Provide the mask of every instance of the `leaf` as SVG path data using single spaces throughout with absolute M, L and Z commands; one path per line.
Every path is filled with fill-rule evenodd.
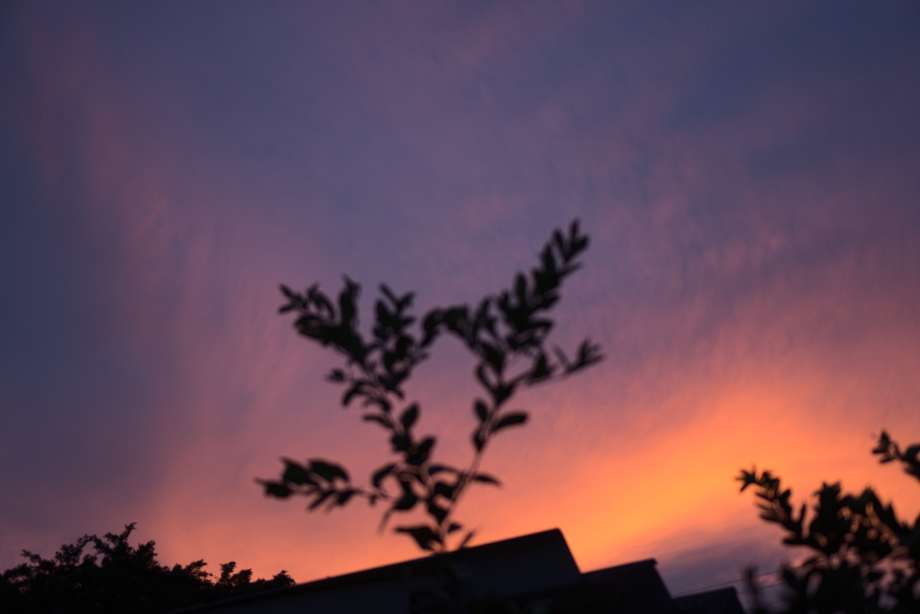
M 291 490 L 285 483 L 269 482 L 262 481 L 262 483 L 265 488 L 265 494 L 268 496 L 272 496 L 278 498 L 288 498 L 292 494 Z
M 400 302 L 395 295 L 387 285 L 382 283 L 380 286 L 381 293 L 385 295 L 388 300 L 395 306 L 398 306 Z
M 515 384 L 512 383 L 507 385 L 497 385 L 492 391 L 495 407 L 497 407 L 507 399 L 511 397 L 514 391 Z
M 558 346 L 554 346 L 553 351 L 557 359 L 564 369 L 564 370 L 568 372 L 570 368 L 570 364 L 564 352 Z
M 334 310 L 332 305 L 327 296 L 319 290 L 319 284 L 313 284 L 307 291 L 307 297 L 309 301 L 314 303 L 318 308 L 325 312 L 326 317 L 331 318 L 334 314 Z
M 389 429 L 391 426 L 388 420 L 384 417 L 380 415 L 376 414 L 366 414 L 362 416 L 363 420 L 367 422 L 376 422 Z
M 339 296 L 339 305 L 342 328 L 353 329 L 356 323 L 356 303 L 360 293 L 360 286 L 344 275 L 345 286 Z
M 434 491 L 434 495 L 439 495 L 448 499 L 452 499 L 455 491 L 455 486 L 448 485 L 447 483 L 440 481 L 435 484 Z
M 379 489 L 381 483 L 383 479 L 392 473 L 397 466 L 395 462 L 382 467 L 375 472 L 372 477 L 372 483 L 375 489 Z
M 423 326 L 424 337 L 422 343 L 423 347 L 430 344 L 438 334 L 439 330 L 438 330 L 442 322 L 442 312 L 438 309 L 433 309 L 423 319 Z
M 430 454 L 430 452 L 436 441 L 434 437 L 427 437 L 420 443 L 412 454 L 410 454 L 408 460 L 412 465 L 419 466 L 426 462 Z
M 527 414 L 523 412 L 514 412 L 505 415 L 492 429 L 492 433 L 493 433 L 510 426 L 522 424 L 526 422 L 528 418 Z
M 321 504 L 334 494 L 335 494 L 335 490 L 329 490 L 321 493 L 317 491 L 317 496 L 313 502 L 308 506 L 308 511 L 313 511 L 318 508 Z
M 438 464 L 434 464 L 429 467 L 428 472 L 429 476 L 433 476 L 438 473 L 446 471 L 452 473 L 456 474 L 460 472 L 455 468 L 444 465 Z
M 339 478 L 346 482 L 349 482 L 349 477 L 344 468 L 336 464 L 320 459 L 309 459 L 310 466 L 309 470 L 329 482 L 332 482 L 335 478 Z
M 468 309 L 465 305 L 461 307 L 452 308 L 442 313 L 442 320 L 447 326 L 450 331 L 463 335 L 468 322 Z
M 432 544 L 437 544 L 442 542 L 434 531 L 430 527 L 423 525 L 409 527 L 398 527 L 394 529 L 395 532 L 406 533 L 412 536 L 422 550 L 433 550 Z
M 525 306 L 527 302 L 526 289 L 526 281 L 524 276 L 520 273 L 517 273 L 515 280 L 515 293 L 521 307 Z
M 284 481 L 299 485 L 306 484 L 315 485 L 316 483 L 310 476 L 308 470 L 298 463 L 289 459 L 282 459 L 286 466 L 283 476 Z
M 474 446 L 476 448 L 477 452 L 481 452 L 485 444 L 485 440 L 481 429 L 476 429 L 473 433 L 471 438 Z
M 532 382 L 536 382 L 547 378 L 552 375 L 552 370 L 549 366 L 545 354 L 541 351 L 533 364 L 533 368 L 528 375 L 528 380 Z
M 300 309 L 304 307 L 304 303 L 301 296 L 282 283 L 279 288 L 288 300 L 288 304 L 282 305 L 279 309 L 279 313 L 285 313 L 296 309 Z
M 491 345 L 483 342 L 481 345 L 485 359 L 493 369 L 496 372 L 500 372 L 503 368 L 505 358 L 504 353 L 500 351 Z
M 413 493 L 406 491 L 402 497 L 393 505 L 393 509 L 400 511 L 406 511 L 411 509 L 418 502 L 418 498 Z
M 484 402 L 478 399 L 474 402 L 474 409 L 475 413 L 481 422 L 486 422 L 488 415 L 488 410 Z
M 355 382 L 343 395 L 341 403 L 343 407 L 347 407 L 351 402 L 356 395 L 364 393 L 364 389 L 367 385 L 363 382 Z
M 590 341 L 587 337 L 581 343 L 578 350 L 578 358 L 575 364 L 567 368 L 568 372 L 573 372 L 599 362 L 604 358 L 600 351 L 600 347 Z
M 396 361 L 404 361 L 410 348 L 414 343 L 413 339 L 405 335 L 401 335 L 398 340 L 393 355 Z
M 395 452 L 404 452 L 408 451 L 411 446 L 411 440 L 405 435 L 397 433 L 391 437 L 391 443 Z
M 355 490 L 346 490 L 340 492 L 335 503 L 338 507 L 344 507 L 356 492 Z
M 458 550 L 465 548 L 474 536 L 476 532 L 475 530 L 470 530 L 457 547 Z
M 558 250 L 564 257 L 567 261 L 567 255 L 565 247 L 566 247 L 565 242 L 563 236 L 558 229 L 553 232 L 553 240 Z
M 479 473 L 473 476 L 473 481 L 489 484 L 497 486 L 501 486 L 501 482 L 496 478 L 488 474 L 483 473 Z
M 292 300 L 292 301 L 297 299 L 299 296 L 288 287 L 284 284 L 280 284 L 280 289 L 283 294 L 288 298 Z
M 445 519 L 447 515 L 447 509 L 443 508 L 430 500 L 427 503 L 427 510 L 428 514 L 437 520 L 439 526 Z
M 413 425 L 418 417 L 419 409 L 417 404 L 414 403 L 408 407 L 402 415 L 400 419 L 404 429 L 408 431 Z

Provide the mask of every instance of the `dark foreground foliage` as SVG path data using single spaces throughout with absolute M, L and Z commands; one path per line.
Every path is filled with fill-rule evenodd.
M 7 570 L 0 577 L 0 611 L 4 614 L 88 614 L 155 613 L 266 589 L 294 585 L 293 579 L 283 570 L 270 580 L 252 579 L 252 570 L 246 569 L 233 573 L 237 565 L 233 562 L 221 565 L 221 576 L 215 580 L 204 569 L 205 563 L 202 559 L 183 566 L 165 567 L 157 562 L 154 541 L 132 547 L 127 540 L 136 526 L 132 522 L 119 534 L 108 533 L 101 539 L 94 535 L 86 535 L 73 544 L 65 545 L 49 560 L 28 551 L 22 551 L 28 562 Z
M 571 223 L 567 235 L 557 229 L 540 253 L 538 265 L 527 275 L 518 272 L 511 287 L 480 300 L 477 304 L 432 309 L 418 320 L 411 312 L 413 293 L 398 296 L 384 284 L 376 304 L 372 338 L 366 339 L 359 328 L 358 311 L 359 285 L 348 278 L 335 303 L 314 284 L 302 293 L 281 286 L 286 302 L 279 310 L 296 314 L 295 327 L 301 335 L 337 352 L 345 358 L 344 368 L 333 369 L 327 379 L 345 387 L 341 405 L 348 406 L 357 401 L 364 407 L 363 420 L 383 428 L 393 455 L 370 476 L 369 486 L 356 486 L 343 466 L 320 458 L 301 462 L 285 458 L 280 480 L 260 481 L 267 495 L 279 498 L 300 495 L 309 499 L 308 510 L 338 508 L 357 498 L 386 504 L 381 526 L 393 515 L 420 509 L 427 522 L 396 527 L 396 531 L 411 536 L 422 550 L 449 552 L 448 538 L 456 534 L 456 547 L 464 547 L 472 536 L 455 518 L 456 507 L 467 488 L 475 484 L 498 485 L 498 479 L 479 470 L 482 455 L 494 435 L 527 422 L 528 413 L 507 407 L 516 391 L 573 374 L 601 360 L 600 349 L 586 338 L 570 358 L 557 347 L 548 348 L 547 338 L 555 323 L 548 314 L 559 299 L 562 281 L 579 268 L 578 257 L 588 245 L 588 238 L 580 233 L 577 221 Z M 416 433 L 422 413 L 418 403 L 405 401 L 404 386 L 414 369 L 426 359 L 434 342 L 445 334 L 459 340 L 476 359 L 475 376 L 484 394 L 472 401 L 471 461 L 461 468 L 435 461 L 436 436 Z
M 788 599 L 783 611 L 791 613 L 879 613 L 920 614 L 920 516 L 911 523 L 898 517 L 892 503 L 883 503 L 870 487 L 858 495 L 842 493 L 839 482 L 829 485 L 825 483 L 819 491 L 808 522 L 805 503 L 796 512 L 789 502 L 791 489 L 783 489 L 779 478 L 766 471 L 759 473 L 755 470 L 740 472 L 741 490 L 756 485 L 762 519 L 781 525 L 786 531 L 785 544 L 806 549 L 809 557 L 798 567 L 784 567 L 782 573 Z M 884 463 L 898 461 L 908 474 L 920 480 L 920 443 L 903 450 L 883 431 L 873 452 Z M 758 612 L 766 611 L 758 604 Z

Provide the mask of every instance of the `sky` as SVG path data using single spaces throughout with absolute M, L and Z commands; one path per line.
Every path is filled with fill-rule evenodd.
M 738 493 L 738 471 L 755 466 L 778 472 L 802 503 L 826 480 L 855 492 L 871 484 L 910 519 L 920 511 L 920 489 L 894 465 L 880 466 L 869 452 L 882 428 L 903 444 L 920 442 L 920 4 L 914 2 L 657 2 L 611 2 L 6 2 L 0 15 L 0 569 L 19 563 L 22 548 L 49 556 L 62 544 L 137 522 L 137 541 L 155 540 L 163 564 L 234 561 L 264 577 L 285 569 L 300 582 L 417 557 L 410 539 L 376 531 L 380 512 L 357 503 L 329 514 L 305 512 L 305 500 L 268 500 L 253 479 L 278 477 L 281 457 L 336 459 L 360 479 L 389 458 L 382 432 L 339 405 L 341 390 L 323 379 L 340 358 L 296 335 L 290 315 L 278 315 L 280 283 L 338 292 L 345 274 L 363 285 L 361 308 L 370 315 L 378 284 L 416 294 L 417 312 L 496 294 L 531 265 L 553 230 L 578 218 L 591 239 L 582 268 L 566 282 L 552 342 L 571 349 L 586 335 L 601 345 L 607 360 L 576 377 L 522 393 L 515 400 L 533 419 L 493 441 L 482 466 L 505 485 L 471 491 L 458 512 L 483 543 L 559 527 L 583 571 L 654 556 L 673 595 L 730 582 L 749 564 L 766 571 L 797 555 L 780 547 L 781 532 L 758 519 L 752 492 Z M 473 362 L 459 345 L 444 340 L 409 382 L 408 394 L 422 405 L 421 430 L 442 435 L 438 452 L 463 462 L 472 425 Z

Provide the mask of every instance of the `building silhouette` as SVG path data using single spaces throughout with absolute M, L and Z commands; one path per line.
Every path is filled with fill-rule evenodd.
M 178 610 L 171 614 L 424 614 L 428 612 L 448 612 L 572 614 L 744 614 L 733 587 L 674 599 L 669 594 L 651 559 L 585 573 L 580 572 L 561 532 L 555 529 L 465 549 L 445 555 L 438 555 Z

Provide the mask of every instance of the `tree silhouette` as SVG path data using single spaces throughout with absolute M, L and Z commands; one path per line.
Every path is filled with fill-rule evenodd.
M 884 504 L 870 487 L 858 495 L 842 494 L 839 482 L 829 485 L 825 483 L 818 492 L 808 524 L 805 503 L 796 513 L 789 502 L 791 489 L 783 489 L 779 478 L 766 471 L 760 473 L 754 469 L 740 472 L 741 491 L 755 485 L 762 518 L 786 529 L 785 544 L 806 548 L 811 554 L 799 567 L 783 567 L 782 575 L 788 598 L 785 611 L 792 613 L 816 612 L 821 613 L 854 612 L 920 613 L 920 516 L 912 523 L 898 518 L 892 503 Z M 920 480 L 920 443 L 903 450 L 883 431 L 873 452 L 884 463 L 899 461 L 909 475 Z M 749 574 L 749 584 L 757 597 L 756 586 Z M 757 603 L 757 611 L 764 612 L 763 606 Z
M 206 563 L 202 560 L 170 568 L 158 564 L 153 540 L 133 548 L 128 540 L 135 527 L 132 522 L 119 534 L 108 533 L 101 539 L 94 535 L 86 535 L 73 544 L 63 545 L 50 560 L 24 550 L 22 554 L 29 561 L 4 571 L 0 577 L 0 612 L 7 614 L 120 614 L 125 612 L 154 613 L 271 588 L 294 585 L 293 579 L 283 570 L 270 580 L 252 580 L 252 570 L 246 569 L 234 574 L 235 561 L 222 565 L 220 580 L 215 583 L 204 569 Z M 88 546 L 94 553 L 84 553 Z
M 577 258 L 589 244 L 575 219 L 565 235 L 558 229 L 540 253 L 539 264 L 527 275 L 518 272 L 510 289 L 483 298 L 475 306 L 459 305 L 429 310 L 419 321 L 410 313 L 414 294 L 396 295 L 387 285 L 380 285 L 381 296 L 376 302 L 372 337 L 367 341 L 359 330 L 358 305 L 360 286 L 346 276 L 336 304 L 314 284 L 302 293 L 280 286 L 286 301 L 279 312 L 296 314 L 295 326 L 300 334 L 345 356 L 345 366 L 331 370 L 327 380 L 343 386 L 342 406 L 358 401 L 365 408 L 362 418 L 384 429 L 394 458 L 377 468 L 366 487 L 355 486 L 343 466 L 323 459 L 311 459 L 303 463 L 286 458 L 280 480 L 258 480 L 270 497 L 285 498 L 298 494 L 310 500 L 308 510 L 340 508 L 356 497 L 387 504 L 380 523 L 382 529 L 393 514 L 419 509 L 428 517 L 426 523 L 396 527 L 394 531 L 410 535 L 422 550 L 449 552 L 449 537 L 456 533 L 456 547 L 464 547 L 473 536 L 473 530 L 459 536 L 463 525 L 455 519 L 456 508 L 466 490 L 474 484 L 499 485 L 498 479 L 479 470 L 483 453 L 493 437 L 507 428 L 524 424 L 529 417 L 525 411 L 506 409 L 516 391 L 573 374 L 602 359 L 598 347 L 585 338 L 571 359 L 559 347 L 547 348 L 547 338 L 555 322 L 547 315 L 559 299 L 562 281 L 580 267 Z M 471 402 L 475 422 L 470 437 L 472 460 L 463 468 L 433 461 L 437 437 L 416 435 L 421 412 L 418 402 L 406 402 L 404 386 L 415 368 L 428 357 L 433 343 L 445 333 L 461 341 L 476 359 L 475 378 L 485 394 Z

